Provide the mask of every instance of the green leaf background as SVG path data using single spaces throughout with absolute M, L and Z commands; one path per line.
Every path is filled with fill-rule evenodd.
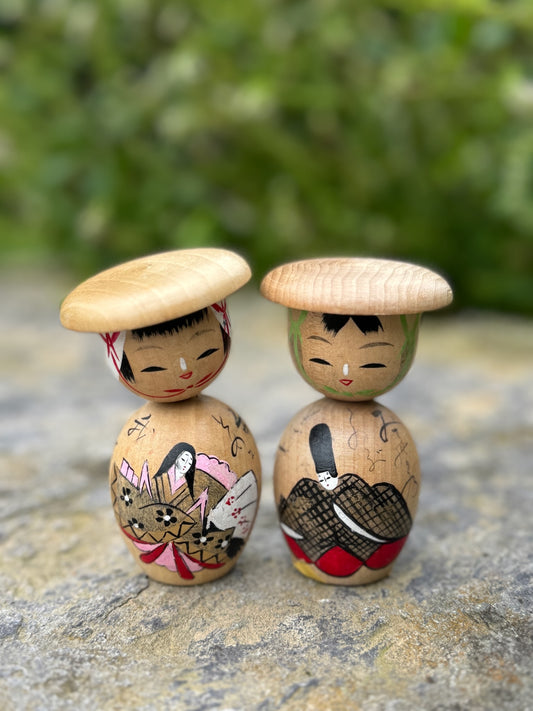
M 3 0 L 0 7 L 0 258 L 6 263 L 58 264 L 82 277 L 113 263 L 153 251 L 204 245 L 234 248 L 250 260 L 256 279 L 280 262 L 321 255 L 374 255 L 420 262 L 446 275 L 455 287 L 456 305 L 533 314 L 533 3 L 528 0 L 200 0 L 194 2 L 121 0 Z

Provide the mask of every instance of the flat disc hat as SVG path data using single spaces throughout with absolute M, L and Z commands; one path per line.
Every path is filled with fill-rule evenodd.
M 261 293 L 265 298 L 290 308 L 324 313 L 368 315 L 393 315 L 412 314 L 439 309 L 452 302 L 452 291 L 448 283 L 440 276 L 429 269 L 404 262 L 383 259 L 342 257 L 338 258 L 320 258 L 297 261 L 278 266 L 265 276 L 261 285 Z
M 99 273 L 83 282 L 66 297 L 61 306 L 60 319 L 63 326 L 74 331 L 102 333 L 135 329 L 157 324 L 184 316 L 204 308 L 225 298 L 245 284 L 251 278 L 251 271 L 245 260 L 230 250 L 212 248 L 198 248 L 159 253 L 130 261 L 116 266 Z

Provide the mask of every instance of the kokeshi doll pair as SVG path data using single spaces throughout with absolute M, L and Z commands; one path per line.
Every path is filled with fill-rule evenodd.
M 135 260 L 98 274 L 77 287 L 62 303 L 61 318 L 64 327 L 101 334 L 110 367 L 123 386 L 149 401 L 132 415 L 119 435 L 110 464 L 110 484 L 114 512 L 125 541 L 137 562 L 155 580 L 180 586 L 207 582 L 230 572 L 251 531 L 259 502 L 261 469 L 257 447 L 243 420 L 226 404 L 201 394 L 222 370 L 229 353 L 231 334 L 225 298 L 249 281 L 250 268 L 238 255 L 223 249 L 195 249 L 163 253 Z M 278 267 L 264 278 L 261 289 L 265 297 L 289 307 L 289 344 L 296 367 L 308 382 L 326 396 L 298 413 L 283 434 L 275 465 L 275 493 L 281 527 L 298 571 L 323 582 L 352 585 L 370 582 L 386 575 L 405 541 L 417 506 L 420 477 L 416 448 L 406 428 L 393 413 L 371 399 L 395 386 L 404 377 L 413 360 L 421 312 L 449 304 L 451 292 L 445 281 L 431 271 L 396 261 L 353 259 L 306 260 Z

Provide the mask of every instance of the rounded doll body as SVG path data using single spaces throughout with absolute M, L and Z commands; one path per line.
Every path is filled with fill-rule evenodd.
M 228 406 L 216 399 L 202 395 L 182 402 L 167 404 L 149 402 L 132 414 L 120 433 L 111 459 L 109 476 L 113 507 L 118 524 L 131 553 L 149 576 L 162 582 L 186 585 L 219 578 L 233 567 L 252 529 L 259 499 L 259 456 L 252 435 L 240 417 Z

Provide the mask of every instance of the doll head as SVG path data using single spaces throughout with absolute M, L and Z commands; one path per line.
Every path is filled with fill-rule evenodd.
M 299 372 L 310 385 L 323 394 L 334 399 L 359 401 L 371 399 L 391 389 L 402 380 L 411 366 L 415 353 L 418 333 L 419 315 L 364 316 L 320 313 L 289 309 L 289 345 L 293 361 Z
M 196 396 L 216 378 L 226 363 L 231 343 L 230 326 L 225 300 L 187 315 L 151 326 L 119 332 L 100 334 L 107 347 L 106 356 L 113 372 L 125 387 L 145 399 L 166 402 L 175 402 Z
M 194 397 L 215 379 L 226 363 L 231 343 L 230 324 L 226 307 L 226 298 L 250 280 L 251 271 L 246 262 L 232 251 L 212 248 L 198 248 L 159 253 L 123 263 L 95 275 L 77 286 L 64 300 L 60 312 L 61 323 L 67 328 L 78 331 L 98 333 L 105 342 L 108 362 L 119 381 L 132 392 L 146 399 L 161 402 L 174 402 Z
M 401 381 L 411 366 L 415 354 L 421 313 L 447 306 L 452 298 L 451 289 L 444 279 L 430 270 L 404 262 L 354 257 L 350 258 L 318 258 L 289 263 L 275 268 L 264 277 L 260 291 L 267 298 L 289 308 L 289 346 L 293 360 L 299 372 L 312 387 L 330 398 L 349 401 L 369 400 L 391 389 Z

